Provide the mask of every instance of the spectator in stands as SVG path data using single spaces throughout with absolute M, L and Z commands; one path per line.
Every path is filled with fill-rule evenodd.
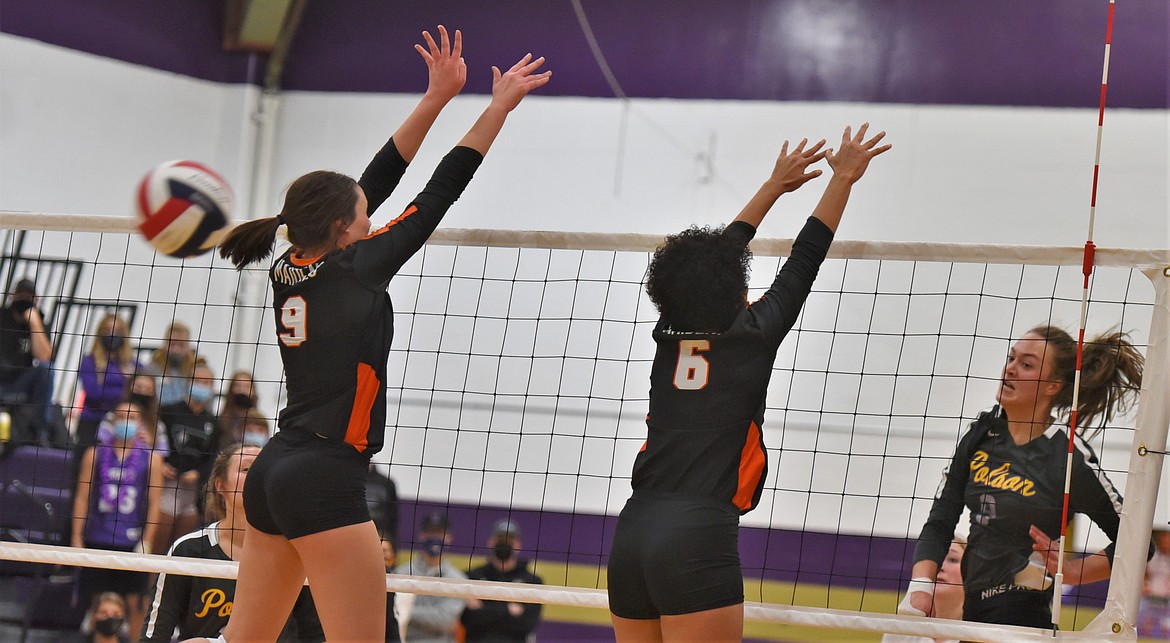
M 539 624 L 541 611 L 541 604 L 469 599 L 462 616 L 467 643 L 526 643 Z M 468 572 L 468 579 L 535 584 L 539 584 L 543 581 L 528 569 L 527 561 L 518 558 L 518 553 L 521 549 L 520 531 L 514 522 L 503 518 L 494 524 L 488 543 L 491 551 L 485 564 Z
M 415 598 L 408 618 L 404 617 L 406 634 L 405 639 L 411 643 L 455 643 L 461 631 L 460 616 L 466 603 L 460 598 L 418 594 Z M 442 513 L 432 513 L 424 517 L 420 525 L 417 546 L 410 561 L 399 565 L 396 572 L 400 574 L 462 579 L 467 577 L 443 558 L 443 551 L 452 541 L 450 524 L 446 515 Z
M 118 403 L 127 397 L 131 379 L 143 368 L 134 358 L 125 321 L 115 314 L 105 314 L 97 324 L 90 352 L 82 358 L 78 370 L 78 378 L 84 393 L 84 401 L 78 418 L 75 440 L 78 456 L 97 443 L 97 430 L 103 419 Z
M 1163 529 L 1154 529 L 1152 536 L 1155 551 L 1152 557 L 1147 563 L 1143 586 L 1143 594 L 1140 605 L 1137 625 L 1139 636 L 1146 638 L 1170 639 L 1170 532 Z
M 398 498 L 395 484 L 392 479 L 382 474 L 375 463 L 370 462 L 366 480 L 366 500 L 371 518 L 379 532 L 395 539 L 398 537 Z
M 224 432 L 224 440 L 227 444 L 243 442 L 245 426 L 250 412 L 256 410 L 259 405 L 252 374 L 246 371 L 236 371 L 231 377 L 222 394 L 222 403 L 219 414 L 221 428 Z
M 267 443 L 271 436 L 271 431 L 268 419 L 263 416 L 259 411 L 253 409 L 248 412 L 245 423 L 243 427 L 242 443 L 251 446 L 262 447 Z
M 153 376 L 143 373 L 139 373 L 133 378 L 127 395 L 128 399 L 139 404 L 143 414 L 143 435 L 149 434 L 152 440 L 153 448 L 165 458 L 169 452 L 169 443 L 165 428 L 159 418 L 159 402 L 157 392 L 157 384 Z
M 161 346 L 155 350 L 147 367 L 149 373 L 159 378 L 160 392 L 159 391 L 160 405 L 164 406 L 181 402 L 188 396 L 190 381 L 196 365 L 196 355 L 190 343 L 190 329 L 184 324 L 175 320 L 168 328 Z
M 141 641 L 170 642 L 177 631 L 180 640 L 196 637 L 217 638 L 226 625 L 234 602 L 236 584 L 234 580 L 198 577 L 164 573 L 159 575 L 152 596 L 151 603 L 141 635 Z M 216 457 L 205 491 L 208 517 L 213 521 L 209 526 L 178 538 L 167 555 L 212 560 L 238 560 L 244 544 L 246 517 L 242 493 L 248 472 L 260 448 L 237 444 L 229 447 Z M 301 590 L 290 618 L 277 640 L 298 643 L 324 641 L 324 634 L 308 587 Z
M 94 597 L 93 603 L 82 624 L 80 641 L 87 643 L 130 643 L 126 621 L 126 602 L 122 596 L 114 592 L 104 592 Z
M 214 390 L 214 375 L 205 361 L 199 361 L 194 369 L 186 399 L 160 408 L 160 418 L 166 430 L 170 451 L 163 466 L 164 485 L 163 490 L 161 520 L 154 546 L 155 551 L 166 551 L 177 536 L 193 531 L 201 525 L 200 513 L 202 501 L 198 496 L 198 491 L 210 473 L 220 442 L 220 432 L 217 418 L 212 412 L 210 405 Z
M 17 282 L 11 294 L 8 305 L 0 310 L 0 403 L 9 407 L 13 417 L 15 436 L 17 427 L 28 430 L 28 439 L 42 441 L 50 438 L 52 423 L 51 402 L 53 387 L 51 364 L 53 349 L 44 321 L 42 312 L 36 306 L 36 287 L 32 279 L 24 278 Z
M 159 519 L 159 490 L 162 484 L 163 459 L 138 437 L 142 411 L 134 402 L 119 403 L 107 418 L 113 439 L 88 449 L 83 456 L 74 502 L 71 542 L 73 546 L 125 552 L 148 551 Z M 79 594 L 83 602 L 101 591 L 116 591 L 127 598 L 131 632 L 141 627 L 143 614 L 141 599 L 147 588 L 146 573 L 96 568 L 82 568 Z

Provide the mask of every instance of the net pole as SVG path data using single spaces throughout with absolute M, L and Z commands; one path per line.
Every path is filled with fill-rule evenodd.
M 1089 295 L 1089 287 L 1094 263 L 1095 245 L 1093 241 L 1103 127 L 1107 90 L 1110 52 L 1116 0 L 1110 0 L 1109 4 L 1103 61 L 1094 164 L 1087 237 L 1082 264 L 1083 283 L 1077 343 L 1072 405 L 1069 424 L 1068 452 L 1066 458 L 1064 489 L 1062 505 L 1061 531 L 1057 549 L 1059 553 L 1055 577 L 1051 617 L 1054 630 L 1059 626 L 1064 575 L 1063 570 L 1068 528 L 1069 498 L 1076 430 L 1078 425 L 1078 409 L 1084 341 Z
M 1161 482 L 1167 436 L 1170 431 L 1170 397 L 1166 393 L 1170 380 L 1170 265 L 1141 271 L 1152 281 L 1155 291 L 1145 366 L 1124 493 L 1125 501 L 1121 517 L 1108 592 L 1103 610 L 1083 631 L 1111 637 L 1128 632 L 1129 640 L 1136 639 L 1136 624 L 1150 538 Z

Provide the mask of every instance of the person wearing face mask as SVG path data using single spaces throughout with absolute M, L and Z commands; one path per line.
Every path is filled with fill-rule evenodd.
M 243 427 L 243 432 L 240 442 L 245 445 L 258 447 L 262 447 L 267 443 L 271 436 L 271 432 L 268 420 L 258 411 L 254 409 L 248 411 Z
M 98 429 L 103 419 L 117 404 L 125 398 L 134 374 L 143 368 L 134 358 L 132 349 L 128 340 L 129 333 L 125 323 L 118 315 L 110 313 L 102 317 L 96 327 L 90 352 L 82 358 L 78 370 L 78 379 L 84 392 L 84 400 L 78 418 L 75 437 L 76 455 L 78 461 L 84 451 L 98 443 Z
M 25 278 L 17 282 L 10 296 L 9 304 L 0 310 L 0 403 L 8 407 L 13 416 L 14 423 L 19 422 L 27 428 L 30 438 L 39 441 L 50 436 L 52 426 L 51 401 L 53 390 L 51 364 L 53 349 L 41 312 L 36 306 L 36 286 L 31 279 Z
M 467 643 L 525 643 L 540 623 L 541 604 L 469 599 L 461 619 L 465 629 Z M 502 519 L 494 524 L 488 544 L 490 551 L 487 563 L 470 571 L 468 579 L 535 584 L 542 584 L 541 578 L 529 571 L 527 561 L 519 559 L 517 555 L 521 548 L 520 530 L 512 520 Z
M 170 449 L 163 466 L 164 484 L 161 515 L 162 521 L 154 543 L 156 551 L 165 551 L 177 536 L 195 530 L 201 523 L 202 500 L 197 492 L 203 485 L 209 475 L 217 452 L 222 442 L 218 418 L 212 411 L 214 376 L 209 365 L 200 359 L 194 369 L 186 399 L 161 407 L 159 415 L 167 436 Z
M 79 636 L 68 640 L 74 640 L 84 643 L 129 643 L 130 639 L 127 634 L 126 619 L 126 603 L 122 596 L 115 592 L 106 591 L 95 597 L 91 608 L 87 613 L 80 632 Z
M 415 596 L 405 628 L 406 633 L 405 640 L 415 643 L 454 643 L 461 628 L 460 617 L 466 603 L 462 598 L 437 596 L 419 594 Z M 443 558 L 444 549 L 452 543 L 451 526 L 446 515 L 436 511 L 424 517 L 420 525 L 416 547 L 410 560 L 398 566 L 396 573 L 407 575 L 464 579 L 465 575 Z
M 157 384 L 153 376 L 143 373 L 138 373 L 131 380 L 130 389 L 127 394 L 127 399 L 138 404 L 143 411 L 143 427 L 142 438 L 150 436 L 154 450 L 165 458 L 169 453 L 169 442 L 166 431 L 159 418 L 159 402 L 157 392 Z
M 196 365 L 197 357 L 190 343 L 190 329 L 184 324 L 175 320 L 168 327 L 163 341 L 159 348 L 153 352 L 147 368 L 149 373 L 160 380 L 159 396 L 161 406 L 177 403 L 187 398 L 191 377 Z
M 223 392 L 222 403 L 219 413 L 220 426 L 224 432 L 225 444 L 243 442 L 245 429 L 250 413 L 257 410 L 258 400 L 255 389 L 252 374 L 246 371 L 238 371 L 233 373 Z
M 74 500 L 71 545 L 75 547 L 120 551 L 149 551 L 159 520 L 159 502 L 163 465 L 161 456 L 151 451 L 150 446 L 138 438 L 142 411 L 134 402 L 119 403 L 106 419 L 113 440 L 88 449 L 83 456 Z M 129 620 L 132 631 L 141 626 L 143 614 L 141 599 L 147 587 L 147 573 L 99 568 L 81 568 L 79 595 L 84 602 L 101 591 L 115 591 L 127 597 L 129 606 Z

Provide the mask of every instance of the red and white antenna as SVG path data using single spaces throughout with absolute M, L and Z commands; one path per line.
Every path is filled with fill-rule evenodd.
M 1109 4 L 1102 73 L 1092 185 L 1087 238 L 1085 243 L 1082 268 L 1084 276 L 1076 354 L 1076 368 L 1074 381 L 1062 508 L 1061 529 L 1057 570 L 1054 580 L 1054 591 L 1052 611 L 1052 621 L 1054 628 L 1059 624 L 1062 598 L 1064 555 L 1067 533 L 1072 465 L 1078 419 L 1077 409 L 1079 400 L 1081 373 L 1090 279 L 1094 263 L 1095 245 L 1093 241 L 1101 153 L 1101 149 L 1107 90 L 1111 43 L 1114 20 L 1115 0 L 1109 0 Z

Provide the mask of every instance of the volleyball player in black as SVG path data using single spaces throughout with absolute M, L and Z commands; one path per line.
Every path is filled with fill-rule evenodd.
M 393 332 L 393 316 L 386 286 L 399 268 L 419 249 L 470 180 L 507 117 L 528 92 L 548 82 L 551 72 L 535 73 L 544 60 L 526 56 L 504 74 L 495 68 L 491 103 L 462 140 L 440 163 L 426 187 L 399 217 L 370 235 L 368 215 L 389 196 L 442 107 L 462 89 L 466 75 L 458 30 L 452 43 L 442 27 L 440 45 L 424 34 L 428 47 L 416 46 L 430 68 L 430 86 L 419 105 L 377 155 L 358 182 L 334 172 L 315 171 L 296 180 L 289 189 L 281 215 L 242 224 L 221 245 L 221 253 L 239 268 L 270 255 L 277 227 L 284 223 L 293 247 L 278 258 L 270 270 L 278 337 L 285 370 L 288 402 L 277 420 L 280 430 L 264 448 L 249 473 L 244 492 L 248 526 L 232 617 L 223 636 L 228 641 L 272 640 L 279 631 L 307 574 L 327 639 L 341 641 L 384 641 L 386 590 L 381 546 L 365 502 L 364 487 L 369 458 L 382 447 L 385 427 L 385 373 Z
M 998 405 L 979 415 L 959 442 L 917 544 L 911 584 L 898 612 L 916 615 L 931 614 L 938 566 L 945 555 L 964 506 L 971 510 L 970 532 L 962 567 L 965 595 L 963 620 L 1047 628 L 1051 627 L 1052 578 L 1061 552 L 1053 549 L 1053 541 L 1059 538 L 1069 441 L 1074 441 L 1068 513 L 1084 513 L 1114 542 L 1117 535 L 1122 497 L 1106 475 L 1089 444 L 1069 428 L 1076 363 L 1076 341 L 1065 330 L 1042 325 L 1025 333 L 1010 349 L 997 394 Z M 1083 350 L 1081 390 L 1077 408 L 1077 426 L 1093 426 L 1098 419 L 1108 421 L 1116 410 L 1124 409 L 1136 398 L 1142 376 L 1144 358 L 1122 333 L 1113 333 L 1087 340 Z M 1112 542 L 1103 552 L 1065 559 L 1064 581 L 1073 586 L 1109 578 L 1113 551 Z
M 866 124 L 853 136 L 847 127 L 838 150 L 821 150 L 824 140 L 806 150 L 804 140 L 789 154 L 786 141 L 771 175 L 735 220 L 723 229 L 693 227 L 669 238 L 656 250 L 647 275 L 647 292 L 661 314 L 653 335 L 658 348 L 652 367 L 647 439 L 633 465 L 633 494 L 620 515 L 607 568 L 611 616 L 618 641 L 690 640 L 719 641 L 741 640 L 743 625 L 743 581 L 738 552 L 738 516 L 751 510 L 759 500 L 768 462 L 761 433 L 767 388 L 779 344 L 795 322 L 833 238 L 854 183 L 863 175 L 871 159 L 891 148 L 878 145 L 885 132 L 866 141 Z M 779 196 L 796 189 L 822 172 L 805 170 L 824 157 L 834 172 L 819 203 L 796 240 L 791 254 L 763 298 L 747 304 L 748 241 Z

